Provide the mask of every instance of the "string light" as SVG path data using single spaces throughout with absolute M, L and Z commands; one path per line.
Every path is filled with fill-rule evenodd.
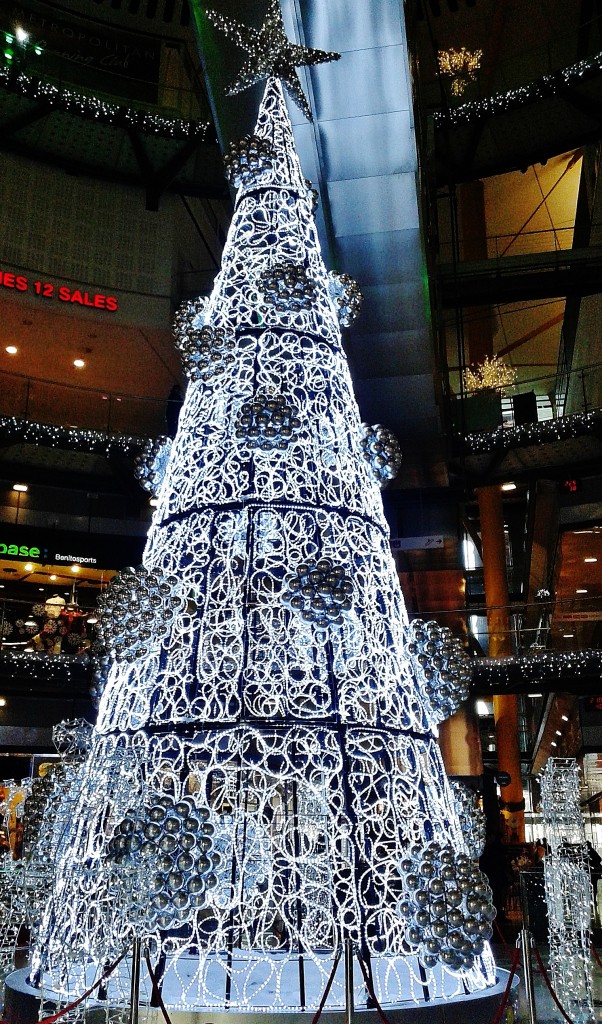
M 45 106 L 96 121 L 139 130 L 143 133 L 157 135 L 170 138 L 180 137 L 185 138 L 197 135 L 203 140 L 207 139 L 211 127 L 209 122 L 164 117 L 151 112 L 128 107 L 74 91 L 65 87 L 60 87 L 20 71 L 17 66 L 7 65 L 0 67 L 0 86 L 29 99 L 43 102 Z
M 453 48 L 438 51 L 438 63 L 440 72 L 452 78 L 451 89 L 452 95 L 461 96 L 469 82 L 474 80 L 476 71 L 481 67 L 482 50 L 470 51 L 463 47 L 459 51 Z
M 482 364 L 476 365 L 473 369 L 468 368 L 464 371 L 463 380 L 465 389 L 470 392 L 484 390 L 499 389 L 513 384 L 516 379 L 516 369 L 507 365 L 495 355 L 490 360 L 487 355 Z
M 565 1012 L 573 1021 L 594 1021 L 590 924 L 593 895 L 588 862 L 583 815 L 581 811 L 578 767 L 575 760 L 550 757 L 540 777 L 542 822 L 549 849 L 544 860 L 544 878 L 549 927 L 549 955 L 553 985 Z
M 113 455 L 134 456 L 141 452 L 150 439 L 124 434 L 110 434 L 103 431 L 46 424 L 25 420 L 12 416 L 0 417 L 0 437 L 3 441 L 28 443 L 105 455 L 109 457 Z
M 588 677 L 599 680 L 602 675 L 602 650 L 586 649 L 578 651 L 551 651 L 515 657 L 497 659 L 485 658 L 473 659 L 471 663 L 473 668 L 472 684 L 473 692 L 481 694 L 520 690 L 525 686 L 546 681 L 550 682 L 550 689 L 554 688 L 553 684 L 562 679 L 567 684 L 570 680 Z
M 512 447 L 536 445 L 589 434 L 598 429 L 602 423 L 602 412 L 597 410 L 587 413 L 579 413 L 557 419 L 510 427 L 501 426 L 490 432 L 467 433 L 464 437 L 464 444 L 471 453 L 482 453 L 507 449 Z
M 502 93 L 497 93 L 482 100 L 466 102 L 450 110 L 434 112 L 434 122 L 436 127 L 442 127 L 446 124 L 455 125 L 471 123 L 481 119 L 518 109 L 530 103 L 554 96 L 560 92 L 566 92 L 566 88 L 598 75 L 602 70 L 602 51 L 591 58 L 582 60 L 566 68 L 547 74 L 527 85 L 514 88 Z

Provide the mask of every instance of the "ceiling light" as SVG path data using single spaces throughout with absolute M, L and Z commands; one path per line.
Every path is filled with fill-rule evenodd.
M 29 619 L 25 621 L 24 625 L 30 627 L 36 626 L 37 628 L 38 623 L 34 620 L 30 618 Z
M 516 490 L 517 486 L 516 483 L 512 482 L 509 482 L 502 484 L 501 489 L 503 491 L 507 491 L 505 492 Z
M 19 43 L 23 44 L 27 42 L 29 38 L 29 33 L 24 29 L 20 26 L 15 27 L 15 34 L 16 38 Z
M 576 591 L 577 594 L 587 594 L 588 592 L 589 591 L 585 588 L 577 588 Z
M 15 483 L 13 486 L 13 490 L 20 492 L 25 493 L 28 491 L 28 485 L 23 483 Z
M 13 345 L 9 345 L 5 347 L 6 354 L 15 355 L 18 353 L 18 348 Z
M 82 568 L 77 564 L 73 564 L 71 567 L 71 571 L 72 573 L 76 573 L 80 572 L 80 568 Z
M 25 564 L 24 568 L 26 572 L 31 572 L 33 569 L 33 564 L 28 562 L 28 563 Z
M 584 558 L 584 562 L 587 563 L 595 563 L 598 561 L 597 557 L 590 557 L 592 556 Z
M 57 576 L 53 574 L 49 576 L 50 581 L 56 581 L 57 577 Z
M 482 717 L 486 717 L 490 716 L 491 712 L 486 701 L 479 699 L 476 703 L 476 710 L 478 715 Z
M 566 633 L 562 634 L 563 638 L 574 638 L 575 634 L 573 633 Z
M 557 736 L 561 736 L 562 735 L 562 731 L 560 730 L 556 730 L 555 733 Z
M 557 743 L 556 741 L 552 741 L 550 745 L 553 747 L 557 747 Z
M 87 619 L 87 623 L 91 625 L 97 624 L 98 620 L 95 616 L 89 616 Z
M 593 529 L 584 529 L 582 530 L 576 530 L 572 531 L 574 535 L 592 534 L 594 532 Z
M 542 697 L 542 694 L 540 693 L 529 693 L 526 695 L 530 698 L 538 698 Z
M 2 697 L 0 697 L 0 707 L 2 707 L 6 706 L 6 699 Z
M 567 715 L 563 714 L 562 717 L 561 715 L 562 721 L 566 722 L 569 720 Z
M 39 587 L 39 591 L 42 592 L 44 591 L 44 587 Z
M 76 358 L 73 362 L 74 367 L 78 368 L 82 368 L 85 367 L 85 362 L 84 360 L 80 358 Z

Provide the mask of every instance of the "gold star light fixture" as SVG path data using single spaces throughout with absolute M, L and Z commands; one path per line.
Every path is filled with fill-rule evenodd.
M 269 7 L 261 29 L 257 30 L 212 10 L 206 10 L 207 16 L 213 24 L 227 35 L 232 37 L 239 46 L 246 50 L 249 56 L 236 78 L 227 91 L 227 95 L 234 95 L 269 77 L 274 77 L 281 80 L 292 98 L 309 120 L 313 119 L 309 105 L 301 87 L 296 67 L 309 66 L 340 59 L 339 53 L 309 48 L 291 43 L 285 33 L 279 0 L 269 0 Z

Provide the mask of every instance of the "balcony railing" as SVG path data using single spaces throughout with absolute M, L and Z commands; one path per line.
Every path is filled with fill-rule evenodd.
M 560 374 L 536 377 L 494 390 L 467 392 L 452 399 L 452 430 L 457 433 L 467 434 L 486 432 L 560 420 L 576 414 L 585 414 L 602 409 L 602 362 Z
M 83 429 L 104 431 L 113 434 L 133 434 L 139 436 L 157 436 L 166 432 L 165 416 L 166 400 L 135 396 L 72 385 L 62 384 L 23 375 L 1 372 L 0 377 L 0 416 L 13 416 L 21 419 L 58 426 L 71 426 Z

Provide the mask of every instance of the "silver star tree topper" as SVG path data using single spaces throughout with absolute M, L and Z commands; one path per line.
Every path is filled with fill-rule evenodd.
M 206 10 L 207 18 L 227 35 L 232 36 L 238 45 L 247 51 L 250 56 L 227 91 L 227 95 L 234 95 L 269 77 L 280 79 L 293 99 L 308 119 L 313 120 L 309 105 L 301 87 L 296 67 L 309 66 L 340 59 L 339 53 L 310 48 L 292 43 L 286 37 L 279 0 L 269 0 L 268 10 L 261 29 L 257 30 L 212 10 Z

